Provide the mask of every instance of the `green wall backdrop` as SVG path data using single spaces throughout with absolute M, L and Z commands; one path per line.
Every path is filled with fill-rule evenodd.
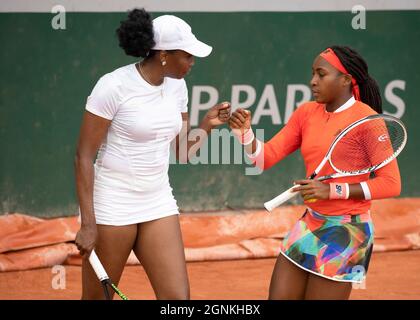
M 118 46 L 114 31 L 126 13 L 66 13 L 66 30 L 54 30 L 51 26 L 52 13 L 0 13 L 0 137 L 0 213 L 21 212 L 39 216 L 58 216 L 75 214 L 77 210 L 73 172 L 73 160 L 78 132 L 86 98 L 100 76 L 120 66 L 134 62 Z M 370 73 L 378 80 L 384 98 L 385 87 L 393 81 L 401 80 L 405 85 L 392 88 L 394 99 L 384 99 L 384 109 L 391 114 L 398 112 L 408 129 L 410 141 L 399 159 L 403 182 L 403 197 L 420 196 L 419 175 L 414 173 L 418 165 L 420 129 L 420 108 L 418 104 L 420 84 L 420 11 L 375 11 L 367 13 L 367 30 L 355 30 L 351 28 L 352 12 L 278 12 L 204 13 L 174 13 L 188 22 L 197 36 L 214 47 L 213 53 L 207 59 L 197 59 L 191 74 L 186 78 L 191 97 L 193 86 L 211 86 L 217 89 L 220 101 L 231 100 L 232 85 L 249 85 L 256 90 L 256 101 L 249 109 L 254 111 L 266 86 L 272 84 L 282 123 L 273 124 L 270 116 L 262 116 L 255 128 L 265 129 L 265 139 L 271 138 L 284 124 L 287 86 L 291 84 L 309 84 L 312 61 L 321 50 L 332 44 L 345 44 L 356 48 L 369 63 Z M 245 175 L 246 164 L 171 165 L 170 172 L 171 182 L 179 205 L 183 211 L 262 207 L 262 203 L 286 188 L 293 179 L 304 176 L 303 164 L 298 152 L 257 177 Z M 155 17 L 162 13 L 154 12 Z

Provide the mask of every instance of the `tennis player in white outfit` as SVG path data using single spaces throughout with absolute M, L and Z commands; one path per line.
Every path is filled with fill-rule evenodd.
M 87 259 L 93 247 L 114 283 L 118 284 L 129 254 L 133 250 L 146 272 L 158 299 L 189 299 L 189 284 L 179 220 L 179 210 L 170 185 L 168 174 L 171 141 L 175 143 L 177 159 L 188 161 L 188 155 L 194 155 L 204 140 L 188 141 L 188 93 L 184 77 L 194 64 L 194 56 L 207 57 L 213 49 L 197 39 L 186 22 L 174 16 L 164 15 L 153 20 L 145 10 L 134 9 L 129 14 L 127 20 L 123 21 L 117 31 L 120 45 L 128 55 L 144 58 L 140 62 L 121 67 L 101 77 L 88 98 L 80 134 L 75 161 L 76 186 L 80 209 L 81 227 L 76 237 L 76 244 L 83 258 L 82 275 L 83 292 L 82 299 L 103 299 L 103 291 Z M 212 128 L 227 122 L 230 116 L 230 103 L 222 103 L 210 108 L 200 125 L 206 137 Z

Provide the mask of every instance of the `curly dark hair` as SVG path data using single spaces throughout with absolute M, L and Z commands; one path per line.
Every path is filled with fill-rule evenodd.
M 125 52 L 128 55 L 136 57 L 145 57 L 149 55 L 149 53 L 155 44 L 153 30 L 153 24 L 151 15 L 143 9 L 134 9 L 129 11 L 127 19 L 123 21 L 121 21 L 120 26 L 116 31 L 119 41 L 119 45 Z
M 376 81 L 369 74 L 368 70 L 368 66 L 366 62 L 358 52 L 351 48 L 347 46 L 337 46 L 335 45 L 330 47 L 334 52 L 348 72 L 353 76 L 359 85 L 361 101 L 367 104 L 378 113 L 382 113 L 382 101 L 380 92 L 379 87 Z

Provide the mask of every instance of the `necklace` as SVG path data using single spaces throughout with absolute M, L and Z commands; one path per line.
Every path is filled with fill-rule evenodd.
M 152 83 L 153 82 L 149 80 L 151 79 L 147 76 L 142 67 L 143 66 L 141 62 L 139 64 L 139 68 L 138 68 L 141 75 L 144 79 L 147 82 L 151 85 L 156 87 L 156 85 Z M 160 94 L 163 99 L 163 88 L 164 90 L 163 85 L 160 90 Z M 162 83 L 163 84 L 164 80 Z
M 143 70 L 143 67 L 141 61 L 139 64 L 139 71 L 142 76 L 149 84 L 154 85 L 150 80 L 149 78 Z

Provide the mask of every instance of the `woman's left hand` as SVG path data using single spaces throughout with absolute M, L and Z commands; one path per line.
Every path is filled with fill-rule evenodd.
M 224 102 L 214 106 L 210 109 L 209 110 L 206 115 L 205 118 L 212 127 L 215 127 L 223 124 L 228 122 L 230 118 L 231 106 L 229 102 Z
M 305 202 L 314 199 L 318 199 L 322 200 L 329 199 L 330 189 L 329 183 L 324 183 L 318 180 L 313 180 L 308 179 L 304 180 L 297 180 L 293 183 L 300 185 L 293 188 L 293 191 L 297 191 L 300 192 Z

